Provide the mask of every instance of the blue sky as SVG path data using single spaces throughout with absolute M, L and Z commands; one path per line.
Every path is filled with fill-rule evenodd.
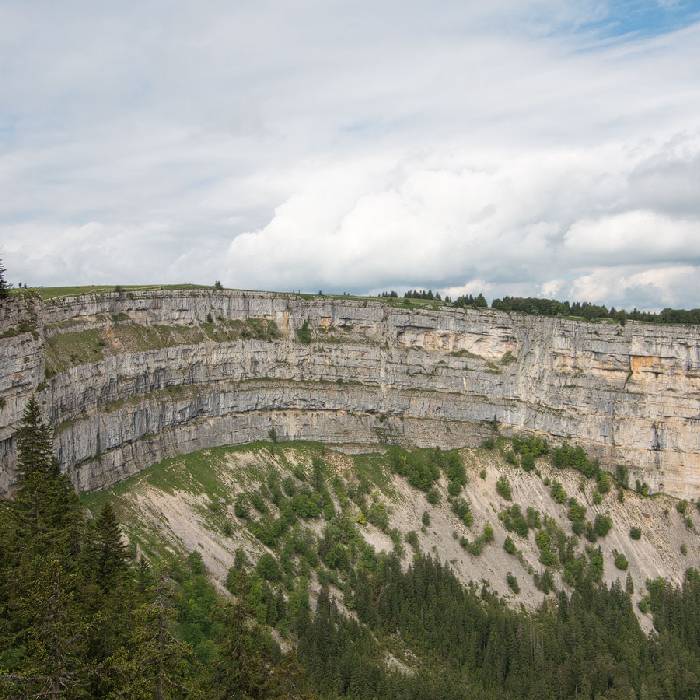
M 153 0 L 106 5 L 82 0 L 6 0 L 0 6 L 0 250 L 13 280 L 38 284 L 221 281 L 235 287 L 365 292 L 423 286 L 454 293 L 550 295 L 647 308 L 700 305 L 700 3 L 696 1 L 513 0 L 429 2 L 315 0 L 193 3 Z

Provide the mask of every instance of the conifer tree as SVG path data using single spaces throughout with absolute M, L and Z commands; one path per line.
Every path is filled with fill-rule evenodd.
M 104 590 L 110 587 L 125 570 L 127 557 L 126 548 L 122 539 L 122 534 L 112 506 L 108 501 L 104 506 L 97 520 L 95 531 L 96 569 L 97 580 Z
M 33 551 L 45 554 L 51 551 L 74 555 L 78 549 L 80 529 L 82 519 L 79 501 L 70 481 L 60 471 L 52 449 L 53 433 L 50 427 L 44 423 L 36 397 L 31 397 L 25 409 L 22 424 L 18 433 L 18 485 L 13 508 L 17 521 L 17 537 L 21 545 Z
M 2 259 L 0 259 L 0 300 L 8 297 L 11 286 L 6 280 L 5 276 L 6 270 L 2 262 Z

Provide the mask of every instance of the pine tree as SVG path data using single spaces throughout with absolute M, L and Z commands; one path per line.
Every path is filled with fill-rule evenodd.
M 96 557 L 96 577 L 102 588 L 106 589 L 113 585 L 118 577 L 125 571 L 127 557 L 126 548 L 123 541 L 120 527 L 111 504 L 106 502 L 96 523 L 94 548 Z
M 5 277 L 6 269 L 3 265 L 2 260 L 0 258 L 0 299 L 3 299 L 9 297 L 9 292 L 11 285 L 7 282 Z
M 18 483 L 13 508 L 17 521 L 17 541 L 20 546 L 34 552 L 45 554 L 52 552 L 70 555 L 77 553 L 82 518 L 79 500 L 68 478 L 60 471 L 52 450 L 53 434 L 51 428 L 42 419 L 38 402 L 32 396 L 25 410 L 22 424 L 18 433 Z

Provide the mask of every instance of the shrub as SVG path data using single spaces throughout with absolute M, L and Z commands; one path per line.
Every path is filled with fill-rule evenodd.
M 260 493 L 256 492 L 252 492 L 249 496 L 250 504 L 261 514 L 267 514 L 268 510 L 267 506 L 263 498 Z
M 517 457 L 514 451 L 510 450 L 509 451 L 505 453 L 505 461 L 509 464 L 513 465 L 517 465 Z
M 626 579 L 625 586 L 625 590 L 628 595 L 633 595 L 634 591 L 634 582 L 630 574 L 628 572 Z
M 680 547 L 680 551 L 681 555 L 686 556 L 687 554 L 687 546 L 684 542 Z
M 433 450 L 418 450 L 409 452 L 393 445 L 387 452 L 387 457 L 390 468 L 396 473 L 406 478 L 410 485 L 425 492 L 429 491 L 440 476 L 440 468 Z
M 490 437 L 485 439 L 482 443 L 482 447 L 489 450 L 493 450 L 494 449 L 496 444 L 494 438 Z
M 521 457 L 521 466 L 527 473 L 533 470 L 535 466 L 535 457 L 530 453 L 524 453 Z
M 637 478 L 635 485 L 635 491 L 641 495 L 645 497 L 649 495 L 649 487 L 647 483 L 641 483 Z
M 689 516 L 685 516 L 684 521 L 685 525 L 688 530 L 692 530 L 694 525 L 692 518 Z
M 239 494 L 234 503 L 234 514 L 239 518 L 244 519 L 248 518 L 249 514 L 246 498 L 243 494 Z
M 623 571 L 627 570 L 628 566 L 628 561 L 624 554 L 616 550 L 613 550 L 614 562 L 616 568 Z
M 514 594 L 519 594 L 520 590 L 518 582 L 516 577 L 509 572 L 508 572 L 506 576 L 506 580 L 509 587 Z
M 419 547 L 419 542 L 417 534 L 415 531 L 408 531 L 405 536 L 406 542 L 411 546 L 414 551 L 418 551 Z
M 641 529 L 638 527 L 632 527 L 629 532 L 629 535 L 631 539 L 636 540 L 640 540 L 641 536 Z
M 508 500 L 512 500 L 512 494 L 510 484 L 508 480 L 505 476 L 501 476 L 498 480 L 496 484 L 496 491 L 503 499 Z
M 526 512 L 526 516 L 528 527 L 535 529 L 539 529 L 541 526 L 541 519 L 540 514 L 538 510 L 532 507 L 528 507 Z
M 540 562 L 546 567 L 558 565 L 558 557 L 552 546 L 552 541 L 550 533 L 546 530 L 539 530 L 535 536 L 536 543 L 540 552 Z
M 605 471 L 599 471 L 597 478 L 597 487 L 598 491 L 602 494 L 608 493 L 611 487 L 612 480 L 610 474 Z
M 504 541 L 503 548 L 506 552 L 511 555 L 515 555 L 517 551 L 517 548 L 514 542 L 510 536 L 507 536 Z
M 605 537 L 608 533 L 612 527 L 612 520 L 609 515 L 601 515 L 599 514 L 595 516 L 593 527 L 596 534 L 601 537 Z
M 440 495 L 438 491 L 433 486 L 426 494 L 426 498 L 428 502 L 432 505 L 437 505 L 440 501 Z
M 600 492 L 596 490 L 593 494 L 593 501 L 594 505 L 600 505 L 602 502 L 602 496 Z
M 370 506 L 367 513 L 367 520 L 373 525 L 383 531 L 387 531 L 389 524 L 389 517 L 385 504 L 374 501 Z
M 258 575 L 268 581 L 278 581 L 281 577 L 281 570 L 275 558 L 270 553 L 265 553 L 260 558 L 255 568 Z
M 596 476 L 599 472 L 599 468 L 597 462 L 589 459 L 584 449 L 579 446 L 572 446 L 565 442 L 562 446 L 554 449 L 552 455 L 552 462 L 554 466 L 560 469 L 567 468 L 572 468 L 580 472 L 589 478 Z
M 552 574 L 547 568 L 540 574 L 535 573 L 534 577 L 534 582 L 537 589 L 541 591 L 546 595 L 554 590 L 554 580 Z
M 567 499 L 567 495 L 562 485 L 559 481 L 552 481 L 550 493 L 554 501 L 559 504 L 564 504 Z
M 572 523 L 572 529 L 577 534 L 581 534 L 583 531 L 585 520 L 586 508 L 573 497 L 569 499 L 569 506 L 567 514 L 568 518 Z
M 473 522 L 473 516 L 471 512 L 470 505 L 464 498 L 457 498 L 452 500 L 451 506 L 454 513 L 468 528 L 472 526 Z
M 487 474 L 486 469 L 482 469 L 479 474 L 479 475 L 482 480 L 486 480 L 487 476 Z
M 688 502 L 685 500 L 681 500 L 676 503 L 676 509 L 681 515 L 685 515 L 687 511 L 688 506 Z
M 448 484 L 448 494 L 453 497 L 458 496 L 462 489 L 462 484 L 451 480 Z
M 282 482 L 282 488 L 285 494 L 289 497 L 293 497 L 296 492 L 296 484 L 293 478 L 288 475 Z
M 514 532 L 521 537 L 524 538 L 528 538 L 528 524 L 518 504 L 514 504 L 509 508 L 504 510 L 499 513 L 499 518 L 502 522 L 505 528 L 510 532 Z
M 426 511 L 424 511 L 422 515 L 422 523 L 424 527 L 428 527 L 431 523 L 431 519 L 430 514 Z

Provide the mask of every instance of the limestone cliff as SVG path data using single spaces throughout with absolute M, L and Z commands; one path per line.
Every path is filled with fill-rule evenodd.
M 252 441 L 274 434 L 280 439 L 312 439 L 356 449 L 387 442 L 448 447 L 474 445 L 496 426 L 503 432 L 533 431 L 580 443 L 609 467 L 625 463 L 634 479 L 676 496 L 697 498 L 700 486 L 700 328 L 668 325 L 588 323 L 483 310 L 425 310 L 352 299 L 307 299 L 293 295 L 235 291 L 171 290 L 71 297 L 42 302 L 35 299 L 11 300 L 0 308 L 0 491 L 11 489 L 15 459 L 15 433 L 27 398 L 35 391 L 56 430 L 56 451 L 61 464 L 81 491 L 105 487 L 165 457 L 214 445 Z M 297 331 L 308 326 L 311 342 L 300 342 Z

